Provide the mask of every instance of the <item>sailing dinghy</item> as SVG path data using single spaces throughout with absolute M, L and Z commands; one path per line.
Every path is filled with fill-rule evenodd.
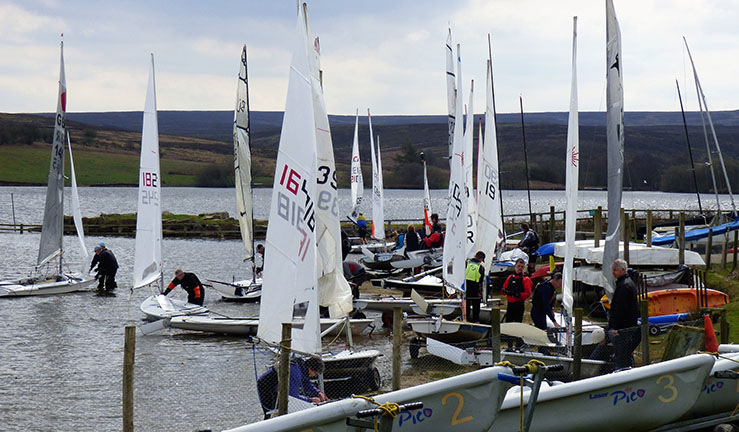
M 72 177 L 72 203 L 75 226 L 80 242 L 83 260 L 87 261 L 87 254 L 84 244 L 84 233 L 82 228 L 74 165 L 72 160 L 71 145 L 65 126 L 66 106 L 66 84 L 62 42 L 61 48 L 57 111 L 56 113 L 43 222 L 37 264 L 30 276 L 18 280 L 0 281 L 0 297 L 62 294 L 89 289 L 96 281 L 80 271 L 64 271 L 63 252 L 63 230 L 64 208 L 63 204 L 64 186 L 64 154 L 65 140 L 67 140 L 70 154 L 70 162 Z M 86 261 L 80 265 L 84 268 Z M 55 264 L 58 257 L 58 266 Z
M 251 166 L 251 151 L 247 63 L 247 54 L 246 45 L 243 45 L 238 78 L 236 105 L 234 112 L 233 134 L 234 148 L 234 167 L 237 213 L 242 240 L 246 254 L 244 260 L 251 262 L 252 279 L 236 281 L 231 283 L 209 280 L 215 290 L 219 292 L 224 300 L 231 301 L 257 301 L 261 296 L 261 288 L 262 278 L 257 276 L 256 268 L 254 235 L 252 179 Z
M 162 251 L 161 187 L 160 164 L 154 66 L 154 59 L 152 54 L 150 71 L 143 117 L 136 232 L 133 289 L 148 286 L 156 287 L 159 293 L 163 292 Z M 148 320 L 157 320 L 180 315 L 201 314 L 208 312 L 206 308 L 176 299 L 171 299 L 161 294 L 155 294 L 142 301 L 140 308 Z

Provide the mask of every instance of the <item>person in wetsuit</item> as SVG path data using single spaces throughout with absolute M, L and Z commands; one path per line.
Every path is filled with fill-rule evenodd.
M 163 293 L 166 297 L 178 284 L 188 293 L 188 302 L 202 306 L 204 302 L 204 289 L 198 277 L 193 273 L 186 273 L 179 269 L 175 270 L 175 278 L 172 280 Z

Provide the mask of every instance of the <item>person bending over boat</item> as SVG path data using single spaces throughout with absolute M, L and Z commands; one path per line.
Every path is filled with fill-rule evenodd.
M 106 248 L 104 242 L 100 242 L 94 249 L 94 255 L 90 267 L 90 272 L 97 265 L 98 292 L 104 289 L 109 292 L 113 291 L 117 286 L 115 279 L 118 267 L 117 261 L 112 251 Z
M 478 251 L 472 259 L 468 263 L 466 267 L 465 280 L 466 317 L 469 322 L 479 323 L 479 317 L 481 298 L 481 289 L 484 281 L 485 271 L 482 264 L 486 256 L 484 252 Z
M 520 225 L 523 232 L 523 239 L 518 243 L 517 247 L 526 252 L 529 258 L 528 265 L 529 273 L 533 273 L 535 271 L 536 259 L 539 258 L 533 254 L 538 250 L 540 241 L 538 235 L 534 230 L 530 229 L 529 225 L 525 223 Z
M 311 378 L 315 378 L 324 371 L 324 362 L 319 358 L 315 357 L 311 357 L 306 360 L 296 358 L 290 363 L 289 396 L 303 400 L 307 402 L 318 403 L 329 400 L 325 394 L 318 389 L 311 381 Z M 270 415 L 277 407 L 278 377 L 277 367 L 273 366 L 266 372 L 258 378 L 257 383 L 258 396 L 264 412 L 264 418 L 268 419 Z
M 555 303 L 557 292 L 561 287 L 562 283 L 562 273 L 556 270 L 552 275 L 551 279 L 539 283 L 533 292 L 531 297 L 532 301 L 532 307 L 530 312 L 533 323 L 538 329 L 547 330 L 547 317 L 549 317 L 556 326 L 559 326 L 554 316 L 553 307 Z
M 188 302 L 202 306 L 204 302 L 204 289 L 202 284 L 198 278 L 194 273 L 186 273 L 181 269 L 177 269 L 175 272 L 175 278 L 172 280 L 163 293 L 166 297 L 178 284 L 188 293 Z
M 359 213 L 356 223 L 358 231 L 358 235 L 361 244 L 367 244 L 367 223 L 366 219 L 363 214 L 364 213 Z
M 530 278 L 523 273 L 526 265 L 524 259 L 520 258 L 515 261 L 514 269 L 515 273 L 507 278 L 503 285 L 502 293 L 507 296 L 507 303 L 506 322 L 522 322 L 525 309 L 525 300 L 530 297 L 532 290 L 532 282 Z
M 606 334 L 609 340 L 614 344 L 614 366 L 616 370 L 633 366 L 633 358 L 632 353 L 641 341 L 641 331 L 637 321 L 640 316 L 640 311 L 638 303 L 636 286 L 627 273 L 628 265 L 624 259 L 618 259 L 613 262 L 611 269 L 616 282 L 615 290 L 612 298 Z

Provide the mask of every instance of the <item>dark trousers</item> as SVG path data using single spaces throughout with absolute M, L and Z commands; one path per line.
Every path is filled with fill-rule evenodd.
M 518 302 L 508 302 L 506 314 L 506 322 L 522 322 L 525 309 L 525 303 L 523 300 Z
M 188 292 L 188 303 L 196 304 L 202 306 L 204 303 L 204 294 L 205 290 L 201 287 L 200 290 L 200 294 L 201 294 L 199 298 L 196 298 L 194 292 L 192 293 Z
M 467 321 L 472 322 L 479 323 L 479 316 L 481 300 L 478 296 L 478 298 L 466 298 L 466 313 Z
M 616 370 L 634 366 L 633 358 L 632 354 L 641 341 L 641 330 L 639 326 L 618 330 L 618 335 L 612 338 L 614 349 L 614 366 Z
M 117 270 L 113 270 L 112 272 L 101 273 L 100 271 L 98 274 L 98 290 L 102 291 L 104 289 L 110 291 L 114 290 L 117 286 L 115 279 L 115 277 Z

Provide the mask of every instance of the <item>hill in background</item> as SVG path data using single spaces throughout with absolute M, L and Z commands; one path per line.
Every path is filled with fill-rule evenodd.
M 228 186 L 232 184 L 232 111 L 160 111 L 158 115 L 164 185 Z M 626 130 L 624 187 L 641 190 L 694 191 L 688 153 L 680 112 L 627 112 L 625 116 Z M 142 112 L 109 112 L 105 113 L 69 113 L 67 118 L 73 145 L 80 184 L 137 184 Z M 422 170 L 418 152 L 424 151 L 427 156 L 431 188 L 445 188 L 448 180 L 446 116 L 373 116 L 374 133 L 380 136 L 386 188 L 421 188 Z M 0 183 L 45 184 L 48 167 L 50 137 L 52 128 L 51 114 L 0 114 L 0 142 L 3 166 L 18 167 L 0 172 Z M 525 116 L 530 178 L 534 188 L 561 188 L 564 182 L 564 165 L 567 113 L 532 113 Z M 582 112 L 580 116 L 581 188 L 602 188 L 606 186 L 605 112 Z M 498 137 L 502 187 L 507 189 L 526 188 L 520 114 L 499 114 L 498 119 Z M 256 183 L 267 186 L 271 184 L 283 112 L 251 112 L 251 123 Z M 739 178 L 739 110 L 712 113 L 731 181 L 736 185 Z M 332 116 L 330 118 L 339 183 L 347 187 L 355 116 Z M 707 157 L 699 113 L 687 113 L 700 190 L 711 191 L 710 175 L 705 163 Z M 367 117 L 360 117 L 360 146 L 365 176 L 369 184 L 370 174 Z

